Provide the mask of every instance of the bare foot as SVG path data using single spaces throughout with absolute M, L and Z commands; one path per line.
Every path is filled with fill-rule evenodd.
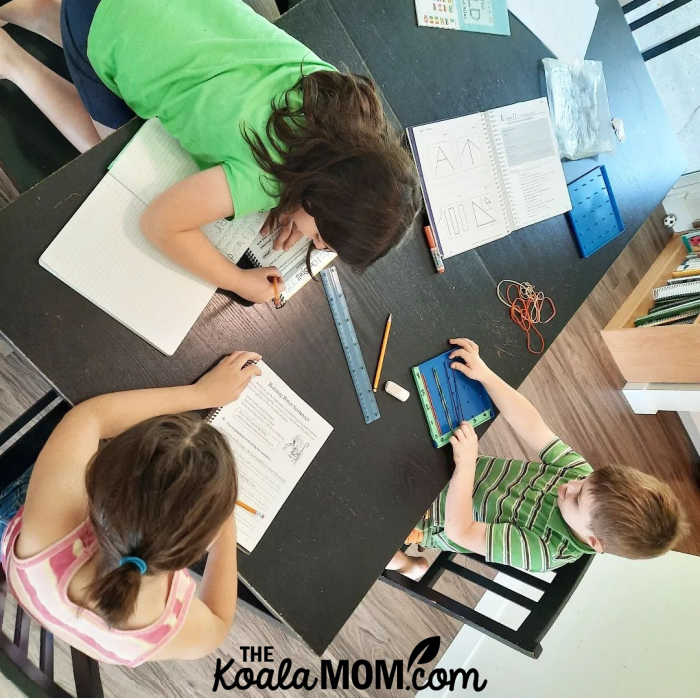
M 392 570 L 397 571 L 403 575 L 415 581 L 420 580 L 429 567 L 428 561 L 423 557 L 417 557 L 409 556 L 399 550 L 395 554 L 386 566 L 386 570 Z

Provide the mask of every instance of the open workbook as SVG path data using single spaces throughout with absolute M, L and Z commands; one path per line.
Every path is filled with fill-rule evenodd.
M 570 210 L 571 204 L 552 127 L 546 97 L 484 112 L 409 128 L 407 133 L 419 174 L 429 219 L 443 256 L 447 258 L 505 236 L 515 230 Z
M 144 124 L 111 165 L 108 172 L 38 260 L 43 267 L 132 331 L 167 355 L 173 354 L 213 295 L 215 287 L 191 274 L 170 260 L 144 238 L 140 230 L 139 219 L 149 202 L 166 189 L 199 170 L 192 158 L 162 126 L 158 119 L 151 119 Z M 255 266 L 278 266 L 286 284 L 282 301 L 286 301 L 310 279 L 306 266 L 307 239 L 302 239 L 287 252 L 272 251 L 273 236 L 262 236 L 260 230 L 268 212 L 258 212 L 232 220 L 221 219 L 201 228 L 214 245 L 235 264 L 246 254 Z M 314 274 L 335 257 L 335 252 L 315 251 L 310 259 Z
M 255 548 L 299 480 L 331 433 L 333 428 L 264 363 L 260 361 L 261 376 L 254 378 L 236 401 L 212 412 L 207 420 L 228 439 L 235 459 L 238 476 L 238 499 L 256 513 L 238 505 L 235 510 L 238 544 L 250 552 Z

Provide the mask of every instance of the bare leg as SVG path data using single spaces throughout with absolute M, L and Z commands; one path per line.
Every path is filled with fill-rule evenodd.
M 84 152 L 101 141 L 100 137 L 74 86 L 69 82 L 49 69 L 14 42 L 4 30 L 0 29 L 0 78 L 7 78 L 16 84 L 79 151 Z
M 13 0 L 0 7 L 0 27 L 5 23 L 11 23 L 43 36 L 59 46 L 62 46 L 60 27 L 60 8 L 61 0 Z
M 104 125 L 92 119 L 93 124 L 101 140 L 103 140 L 115 131 L 115 129 Z
M 394 570 L 413 580 L 418 581 L 424 575 L 428 568 L 428 561 L 423 557 L 413 557 L 406 555 L 403 551 L 399 550 L 394 555 L 390 561 L 386 566 L 386 570 Z

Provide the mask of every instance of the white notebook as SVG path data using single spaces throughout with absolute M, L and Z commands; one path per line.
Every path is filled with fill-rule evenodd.
M 174 353 L 213 295 L 215 287 L 188 272 L 170 260 L 146 240 L 140 230 L 139 219 L 149 202 L 168 187 L 198 170 L 193 160 L 165 130 L 156 118 L 145 123 L 113 163 L 109 171 L 41 256 L 39 264 L 139 336 L 168 356 Z M 267 213 L 261 212 L 230 221 L 223 219 L 205 226 L 203 230 L 217 248 L 235 263 L 240 259 L 264 222 Z
M 258 512 L 256 516 L 238 505 L 235 510 L 238 544 L 248 551 L 253 551 L 301 477 L 331 433 L 333 427 L 292 390 L 268 365 L 260 361 L 261 376 L 253 378 L 238 400 L 212 412 L 207 420 L 227 438 L 235 458 L 238 477 L 238 499 Z
M 42 255 L 38 263 L 66 284 L 165 354 L 173 355 L 215 292 L 215 287 L 193 275 L 172 262 L 144 238 L 139 227 L 139 218 L 149 202 L 165 190 L 198 170 L 192 158 L 163 127 L 158 118 L 146 122 L 112 163 L 106 175 Z M 285 292 L 280 296 L 283 304 L 311 279 L 306 268 L 307 239 L 303 239 L 287 252 L 272 250 L 273 236 L 262 236 L 260 231 L 268 212 L 256 212 L 233 220 L 221 219 L 201 228 L 217 249 L 236 264 L 248 250 L 248 257 L 256 266 L 278 266 L 285 283 Z M 313 251 L 310 267 L 315 274 L 337 256 L 333 252 Z
M 570 210 L 571 204 L 552 127 L 546 97 L 484 112 L 409 128 L 407 132 L 418 170 L 429 219 L 443 256 L 448 258 L 507 235 L 515 230 Z

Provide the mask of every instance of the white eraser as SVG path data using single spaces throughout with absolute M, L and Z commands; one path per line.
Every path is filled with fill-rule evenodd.
M 409 398 L 410 394 L 407 390 L 392 381 L 386 381 L 384 388 L 386 392 L 401 401 L 404 402 Z

